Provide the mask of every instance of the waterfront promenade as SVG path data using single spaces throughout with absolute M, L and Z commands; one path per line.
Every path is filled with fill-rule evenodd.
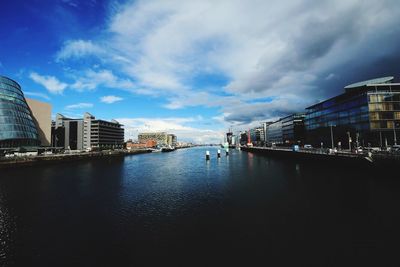
M 43 155 L 30 156 L 26 156 L 4 157 L 0 158 L 0 168 L 15 168 L 19 167 L 36 165 L 51 164 L 66 162 L 75 161 L 87 160 L 100 158 L 115 157 L 122 157 L 128 155 L 141 154 L 145 153 L 149 153 L 152 151 L 145 149 L 137 149 L 135 150 L 109 150 L 89 152 L 83 152 L 63 153 Z
M 13 168 L 36 165 L 51 164 L 74 161 L 86 160 L 102 158 L 113 157 L 121 157 L 129 155 L 133 155 L 147 153 L 151 153 L 153 149 L 142 148 L 138 149 L 125 149 L 107 150 L 86 152 L 84 151 L 71 151 L 67 153 L 63 152 L 50 154 L 33 155 L 6 157 L 0 157 L 0 168 Z M 193 147 L 193 146 L 181 146 L 175 148 L 177 149 L 185 149 Z
M 325 161 L 346 163 L 348 164 L 361 163 L 361 164 L 378 166 L 383 165 L 393 167 L 400 163 L 400 154 L 389 153 L 384 151 L 376 152 L 357 152 L 359 153 L 344 150 L 340 151 L 329 149 L 307 149 L 299 148 L 296 152 L 292 148 L 282 147 L 250 147 L 242 146 L 240 150 L 262 154 L 270 156 L 290 158 L 301 160 L 306 160 L 318 162 Z

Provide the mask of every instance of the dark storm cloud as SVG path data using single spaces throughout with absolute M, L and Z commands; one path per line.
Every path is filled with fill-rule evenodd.
M 351 83 L 384 76 L 400 76 L 400 31 L 399 6 L 393 1 L 385 1 L 378 3 L 366 1 L 356 3 L 340 12 L 325 5 L 321 4 L 313 9 L 304 8 L 302 16 L 307 17 L 297 25 L 293 25 L 294 30 L 288 27 L 285 51 L 274 64 L 269 64 L 268 59 L 260 64 L 264 66 L 260 72 L 255 72 L 246 82 L 240 81 L 234 82 L 228 89 L 235 92 L 251 92 L 266 96 L 274 96 L 278 99 L 294 100 L 289 95 L 297 94 L 299 98 L 303 98 L 304 107 L 289 101 L 280 105 L 276 105 L 272 102 L 265 105 L 263 111 L 249 107 L 247 112 L 239 113 L 234 111 L 225 119 L 243 122 L 243 123 L 258 120 L 264 115 L 264 119 L 270 117 L 283 116 L 294 111 L 302 112 L 307 106 L 334 96 L 343 92 L 343 87 Z

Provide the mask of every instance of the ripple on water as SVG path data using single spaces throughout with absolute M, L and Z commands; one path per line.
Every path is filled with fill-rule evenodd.
M 121 159 L 99 160 L 37 167 L 11 171 L 0 179 L 0 257 L 11 262 L 26 257 L 33 261 L 24 266 L 50 262 L 55 266 L 58 260 L 74 256 L 73 265 L 89 255 L 91 259 L 102 259 L 123 253 L 125 257 L 140 257 L 140 253 L 149 248 L 153 255 L 163 251 L 170 253 L 193 250 L 203 252 L 228 250 L 230 256 L 240 254 L 247 249 L 253 253 L 279 255 L 281 259 L 290 254 L 297 259 L 311 252 L 315 255 L 328 258 L 331 251 L 345 250 L 352 251 L 352 244 L 365 244 L 360 253 L 375 241 L 383 249 L 386 241 L 394 239 L 388 233 L 395 230 L 400 221 L 392 212 L 400 205 L 400 181 L 392 179 L 383 179 L 367 171 L 342 169 L 338 166 L 329 167 L 301 162 L 269 158 L 233 150 L 228 157 L 223 154 L 219 160 L 216 156 L 217 148 L 196 148 L 166 153 L 158 153 L 130 156 Z M 211 160 L 206 162 L 204 157 L 206 149 L 211 151 Z

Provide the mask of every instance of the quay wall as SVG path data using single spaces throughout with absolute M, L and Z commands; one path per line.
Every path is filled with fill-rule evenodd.
M 2 158 L 0 160 L 0 169 L 5 168 L 14 168 L 26 166 L 41 165 L 45 165 L 75 161 L 89 160 L 94 159 L 99 159 L 113 157 L 123 157 L 129 155 L 133 155 L 147 153 L 152 152 L 148 150 L 116 150 L 114 151 L 85 152 L 66 154 L 53 154 L 49 155 L 29 156 L 24 157 Z
M 365 155 L 359 154 L 348 154 L 342 153 L 330 154 L 321 152 L 309 151 L 293 151 L 289 149 L 271 148 L 259 147 L 241 147 L 241 150 L 253 153 L 266 155 L 270 156 L 291 159 L 311 161 L 310 160 L 320 163 L 327 162 L 335 162 L 343 164 L 356 164 L 369 165 L 373 164 L 373 160 Z
M 400 163 L 400 154 L 382 153 L 360 154 L 341 152 L 329 154 L 327 153 L 316 151 L 305 151 L 307 150 L 293 151 L 288 148 L 277 148 L 255 147 L 241 147 L 241 150 L 257 154 L 261 154 L 263 155 L 303 161 L 312 161 L 319 164 L 328 163 L 337 163 L 341 166 L 370 166 L 384 168 L 388 171 L 393 171 L 397 169 Z

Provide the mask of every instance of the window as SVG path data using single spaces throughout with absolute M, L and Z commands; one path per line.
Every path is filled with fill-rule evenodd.
M 379 120 L 380 119 L 379 112 L 370 112 L 370 120 Z
M 371 129 L 379 129 L 380 127 L 380 122 L 371 122 L 370 125 Z

